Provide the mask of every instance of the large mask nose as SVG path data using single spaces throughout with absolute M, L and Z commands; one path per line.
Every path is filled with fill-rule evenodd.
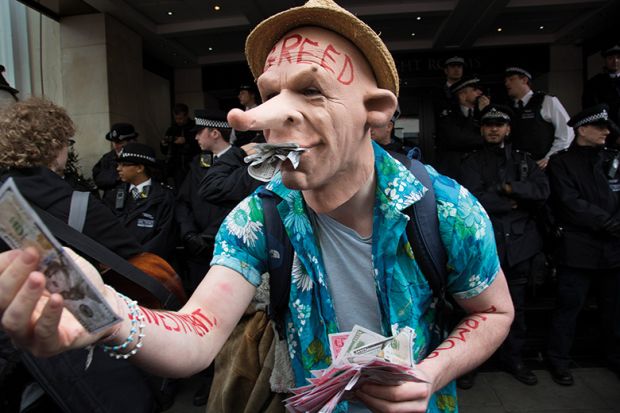
M 269 130 L 289 127 L 298 124 L 303 118 L 297 108 L 299 103 L 291 93 L 287 92 L 283 92 L 256 107 L 245 112 L 239 109 L 233 109 L 228 113 L 227 118 L 229 123 L 233 129 L 241 131 L 254 130 Z

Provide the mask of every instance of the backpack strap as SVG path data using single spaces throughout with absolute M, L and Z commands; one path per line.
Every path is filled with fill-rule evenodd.
M 268 263 L 270 295 L 270 301 L 267 312 L 269 317 L 275 324 L 280 339 L 285 338 L 284 317 L 287 309 L 290 294 L 291 278 L 294 250 L 276 207 L 282 200 L 279 196 L 263 187 L 259 190 L 258 195 L 262 201 L 266 239 L 266 246 L 268 253 Z
M 82 232 L 84 227 L 87 211 L 89 199 L 89 192 L 73 191 L 71 199 L 69 215 L 67 224 L 79 232 Z
M 425 195 L 418 201 L 403 211 L 410 217 L 406 229 L 408 238 L 416 260 L 432 291 L 437 307 L 437 316 L 435 324 L 440 327 L 442 331 L 445 326 L 445 316 L 452 306 L 446 299 L 446 289 L 448 273 L 447 266 L 448 257 L 439 231 L 439 224 L 435 194 L 430 177 L 424 165 L 416 160 L 412 160 L 408 168 L 412 173 L 427 189 Z
M 447 254 L 440 235 L 435 195 L 430 177 L 423 164 L 416 160 L 411 160 L 409 169 L 414 175 L 428 190 L 422 198 L 404 211 L 410 218 L 406 230 L 409 241 L 419 266 L 431 289 L 436 303 L 437 313 L 435 325 L 443 331 L 445 326 L 447 313 L 451 310 L 452 306 L 446 299 L 447 270 Z M 277 204 L 282 200 L 279 196 L 263 187 L 259 190 L 258 194 L 262 201 L 266 239 L 266 246 L 268 253 L 268 266 L 270 290 L 270 303 L 268 309 L 268 315 L 275 323 L 281 340 L 285 336 L 284 323 L 284 315 L 288 307 L 291 283 L 291 274 L 294 251 L 277 209 Z

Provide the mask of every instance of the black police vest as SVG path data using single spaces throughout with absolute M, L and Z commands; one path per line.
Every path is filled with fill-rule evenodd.
M 511 137 L 514 148 L 530 153 L 534 160 L 538 160 L 543 158 L 547 154 L 551 147 L 555 138 L 555 129 L 553 124 L 543 119 L 540 113 L 545 95 L 543 92 L 535 92 L 534 94 L 522 111 L 515 110 L 516 114 L 515 119 L 512 123 Z

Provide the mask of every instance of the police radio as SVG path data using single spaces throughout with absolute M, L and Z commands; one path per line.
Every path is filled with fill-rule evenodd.
M 611 179 L 615 178 L 616 175 L 618 171 L 620 164 L 620 154 L 619 154 L 614 157 L 610 163 L 607 173 L 608 178 Z
M 519 180 L 524 182 L 527 178 L 529 169 L 528 170 L 528 165 L 526 159 L 522 159 L 519 164 Z
M 126 192 L 123 190 L 117 190 L 116 194 L 115 203 L 115 209 L 120 210 L 124 208 L 126 196 Z

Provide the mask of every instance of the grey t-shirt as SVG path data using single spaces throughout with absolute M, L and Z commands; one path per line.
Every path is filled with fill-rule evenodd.
M 375 286 L 372 258 L 372 237 L 363 238 L 356 232 L 326 215 L 311 212 L 310 215 L 315 227 L 326 272 L 330 294 L 332 298 L 339 327 L 342 332 L 351 331 L 355 323 L 381 335 L 381 324 L 379 304 Z M 349 403 L 349 413 L 370 412 L 366 407 L 358 403 Z

